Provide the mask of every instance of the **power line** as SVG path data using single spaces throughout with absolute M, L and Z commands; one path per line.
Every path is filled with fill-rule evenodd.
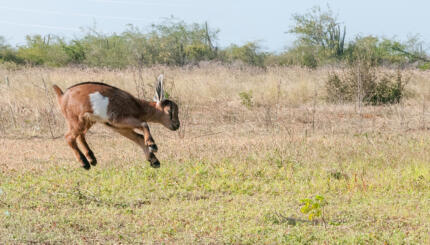
M 12 25 L 18 26 L 31 27 L 41 28 L 52 29 L 61 30 L 76 31 L 80 31 L 80 29 L 71 27 L 58 26 L 46 25 L 35 24 L 21 23 L 13 22 L 4 20 L 0 20 L 0 23 Z
M 50 11 L 34 9 L 19 8 L 15 8 L 3 6 L 0 6 L 0 9 L 4 9 L 8 10 L 24 12 L 42 14 L 46 14 L 62 16 L 69 15 L 67 16 L 84 17 L 98 18 L 109 19 L 123 20 L 136 21 L 147 21 L 150 19 L 142 18 L 126 17 L 114 16 L 94 15 L 90 14 L 70 13 L 70 12 Z
M 124 0 L 88 0 L 91 2 L 109 3 L 114 4 L 118 4 L 125 5 L 123 4 L 134 5 L 154 6 L 169 7 L 178 7 L 189 6 L 193 5 L 189 1 L 183 2 L 185 1 L 178 2 L 176 1 L 168 3 L 165 2 L 163 3 L 159 1 L 154 1 L 150 2 L 146 1 L 142 1 Z

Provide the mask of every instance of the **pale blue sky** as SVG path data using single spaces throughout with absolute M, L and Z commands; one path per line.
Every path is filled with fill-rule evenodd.
M 106 33 L 121 32 L 130 23 L 142 28 L 161 21 L 164 17 L 168 17 L 172 15 L 189 23 L 208 21 L 209 25 L 220 29 L 218 45 L 225 46 L 231 43 L 241 44 L 247 41 L 253 41 L 260 40 L 262 45 L 266 50 L 279 51 L 293 42 L 294 36 L 285 33 L 293 23 L 291 17 L 293 13 L 303 13 L 315 5 L 325 6 L 329 4 L 331 8 L 347 26 L 347 36 L 349 40 L 357 34 L 390 37 L 396 37 L 401 40 L 405 40 L 409 35 L 420 34 L 426 44 L 430 44 L 430 1 L 422 0 L 362 0 L 358 1 L 336 0 L 319 1 L 315 0 L 284 1 L 280 0 L 251 1 L 241 0 L 219 0 L 215 1 L 195 0 L 77 0 L 70 1 L 50 0 L 0 0 L 0 36 L 4 36 L 11 45 L 24 44 L 25 34 L 45 34 L 52 33 L 70 38 L 81 35 L 80 27 L 87 27 L 97 23 L 97 29 Z

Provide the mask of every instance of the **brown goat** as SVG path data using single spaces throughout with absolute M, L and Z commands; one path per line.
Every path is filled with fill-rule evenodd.
M 148 122 L 152 122 L 159 123 L 173 131 L 178 129 L 180 125 L 178 114 L 178 106 L 171 100 L 164 99 L 163 82 L 163 76 L 161 75 L 157 78 L 156 94 L 154 98 L 155 102 L 150 102 L 136 98 L 127 92 L 109 85 L 97 82 L 87 82 L 76 84 L 68 88 L 64 93 L 57 85 L 53 85 L 61 111 L 67 122 L 69 130 L 65 135 L 66 141 L 72 149 L 77 159 L 85 169 L 89 170 L 91 165 L 95 166 L 97 161 L 92 151 L 89 147 L 85 139 L 86 132 L 97 122 L 102 123 L 139 145 L 143 150 L 146 158 L 155 169 L 161 165 L 154 153 L 157 151 L 157 147 L 150 133 Z M 143 136 L 135 132 L 135 128 L 143 131 Z M 78 148 L 77 141 L 80 142 L 83 148 L 83 152 Z

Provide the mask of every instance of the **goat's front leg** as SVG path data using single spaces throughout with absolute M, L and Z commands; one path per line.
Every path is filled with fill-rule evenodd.
M 122 128 L 113 128 L 115 131 L 128 138 L 140 146 L 144 152 L 146 158 L 150 163 L 151 167 L 156 168 L 160 167 L 160 163 L 153 152 L 150 152 L 148 147 L 146 145 L 145 140 L 143 136 L 134 132 L 132 129 Z
M 157 152 L 158 148 L 154 141 L 150 132 L 149 125 L 145 122 L 143 122 L 140 129 L 143 131 L 144 141 L 145 139 L 145 144 L 149 147 L 149 151 L 152 152 Z
M 150 152 L 157 152 L 158 148 L 154 141 L 154 140 L 150 132 L 149 126 L 148 126 L 147 122 L 143 122 L 135 118 L 125 118 L 118 122 L 115 122 L 114 125 L 117 128 L 121 128 L 138 129 L 142 131 L 143 131 L 144 141 L 146 146 L 148 146 Z

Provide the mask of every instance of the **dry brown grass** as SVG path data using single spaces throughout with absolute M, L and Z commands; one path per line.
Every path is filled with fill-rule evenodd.
M 8 77 L 9 83 L 0 82 L 0 185 L 7 194 L 4 198 L 0 195 L 0 234 L 9 234 L 0 238 L 0 243 L 38 242 L 59 243 L 133 243 L 137 242 L 156 243 L 322 243 L 326 242 L 367 243 L 428 243 L 429 220 L 430 152 L 429 128 L 430 73 L 410 69 L 411 80 L 407 87 L 408 97 L 397 105 L 359 107 L 356 103 L 335 105 L 326 103 L 324 87 L 328 69 L 311 70 L 296 68 L 242 69 L 211 65 L 198 68 L 174 68 L 164 67 L 146 68 L 141 71 L 66 68 L 46 69 L 33 68 L 13 71 L 0 69 L 0 78 Z M 54 83 L 64 88 L 81 81 L 102 81 L 147 98 L 152 98 L 155 79 L 160 72 L 165 73 L 168 94 L 180 104 L 181 130 L 173 133 L 158 125 L 150 125 L 159 149 L 158 156 L 162 163 L 162 169 L 152 171 L 143 160 L 143 153 L 130 142 L 101 126 L 94 126 L 88 138 L 100 164 L 89 172 L 82 171 L 62 138 L 65 128 L 64 121 L 58 111 L 50 86 Z M 306 217 L 299 212 L 299 199 L 323 194 L 328 202 L 326 219 L 330 222 L 327 227 L 304 221 Z M 254 105 L 249 108 L 241 104 L 239 93 L 251 91 Z M 14 219 L 2 217 L 3 210 L 15 214 Z M 142 197 L 150 204 L 136 205 Z M 284 217 L 295 219 L 294 225 Z M 41 219 L 38 225 L 33 219 Z
M 311 130 L 323 133 L 335 133 L 390 130 L 417 130 L 426 125 L 428 119 L 427 106 L 430 99 L 430 72 L 410 71 L 411 80 L 407 87 L 408 96 L 400 105 L 358 108 L 358 104 L 340 105 L 326 104 L 324 85 L 327 75 L 327 69 L 311 70 L 299 68 L 269 68 L 265 71 L 254 68 L 231 68 L 213 65 L 209 65 L 200 68 L 174 68 L 164 67 L 146 68 L 142 70 L 127 70 L 115 71 L 99 69 L 60 68 L 52 69 L 31 68 L 14 71 L 0 69 L 0 77 L 8 80 L 8 85 L 4 82 L 0 83 L 0 135 L 7 137 L 51 137 L 51 132 L 54 137 L 60 136 L 64 128 L 64 122 L 57 109 L 57 105 L 51 88 L 51 84 L 57 84 L 64 89 L 76 83 L 84 81 L 100 81 L 108 83 L 148 99 L 152 99 L 155 77 L 160 73 L 165 73 L 167 78 L 166 84 L 169 95 L 181 105 L 181 114 L 185 130 L 191 137 L 222 131 L 246 132 L 250 130 L 267 130 L 272 129 L 303 132 Z M 247 108 L 241 104 L 239 93 L 252 91 L 253 108 Z

